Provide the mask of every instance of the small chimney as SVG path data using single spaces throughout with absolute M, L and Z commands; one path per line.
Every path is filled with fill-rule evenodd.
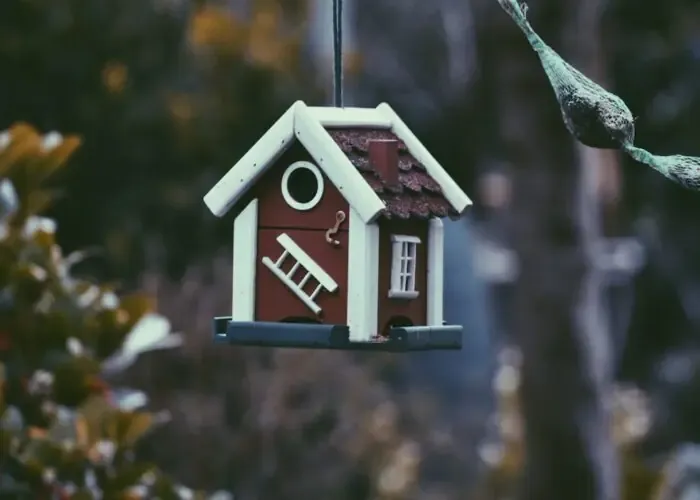
M 372 165 L 385 183 L 389 186 L 397 186 L 399 182 L 398 150 L 398 141 L 393 139 L 388 139 L 376 140 L 369 140 L 369 160 Z

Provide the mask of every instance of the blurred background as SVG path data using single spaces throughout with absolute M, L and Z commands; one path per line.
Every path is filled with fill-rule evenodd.
M 14 428 L 21 441 L 0 440 L 0 495 L 4 498 L 100 498 L 85 475 L 68 480 L 59 455 L 25 455 L 27 439 L 57 440 L 35 416 L 26 396 L 40 368 L 59 377 L 58 364 L 46 369 L 36 351 L 55 344 L 77 358 L 89 351 L 102 362 L 128 342 L 144 313 L 165 320 L 182 339 L 130 363 L 109 384 L 130 387 L 141 403 L 116 405 L 133 417 L 136 407 L 169 415 L 137 442 L 116 443 L 178 484 L 243 500 L 353 500 L 376 499 L 455 500 L 700 499 L 700 349 L 700 233 L 692 224 L 700 215 L 700 198 L 613 151 L 592 150 L 576 144 L 564 129 L 555 98 L 534 53 L 496 0 L 344 0 L 345 104 L 370 107 L 387 100 L 476 203 L 466 220 L 446 225 L 446 320 L 465 325 L 462 352 L 383 355 L 228 348 L 210 346 L 210 318 L 230 311 L 231 220 L 213 218 L 201 201 L 206 192 L 295 100 L 330 105 L 332 81 L 332 1 L 328 0 L 7 0 L 0 3 L 0 128 L 0 174 L 13 181 L 23 207 L 7 223 L 26 237 L 29 221 L 54 221 L 59 229 L 34 229 L 55 239 L 31 242 L 51 249 L 51 259 L 82 251 L 74 276 L 136 300 L 110 308 L 121 328 L 105 349 L 91 323 L 98 312 L 82 308 L 73 323 L 41 324 L 42 335 L 20 343 L 45 311 L 32 301 L 2 305 L 0 336 L 8 329 L 13 343 L 0 343 L 6 392 L 3 409 L 16 408 L 24 422 Z M 659 154 L 700 154 L 696 133 L 700 131 L 700 3 L 689 0 L 530 0 L 529 18 L 543 38 L 583 72 L 624 98 L 636 116 L 637 143 Z M 25 179 L 68 139 L 74 140 L 42 192 Z M 132 480 L 110 486 L 105 498 L 192 498 L 185 488 L 165 494 L 132 487 Z M 8 290 L 19 287 L 13 270 L 27 252 L 12 238 L 12 251 L 0 252 L 0 277 Z M 80 456 L 106 475 L 89 450 L 113 439 L 102 422 Z M 89 376 L 91 389 L 76 399 L 45 392 L 60 407 L 81 407 L 98 379 L 99 368 Z M 16 496 L 22 484 L 62 484 L 60 496 L 53 489 Z M 44 282 L 24 266 L 20 275 Z M 86 374 L 63 384 L 87 384 Z M 94 350 L 78 350 L 75 337 Z M 70 297 L 82 294 L 70 281 Z M 125 310 L 133 321 L 119 323 Z M 50 192 L 52 205 L 40 202 Z

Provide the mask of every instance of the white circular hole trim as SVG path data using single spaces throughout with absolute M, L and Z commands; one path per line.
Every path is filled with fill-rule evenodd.
M 315 165 L 307 161 L 299 161 L 290 165 L 284 173 L 281 182 L 281 187 L 284 200 L 291 207 L 300 211 L 306 211 L 315 207 L 320 201 L 324 192 L 324 183 L 322 174 L 319 168 Z M 306 169 L 311 171 L 315 176 L 317 183 L 317 190 L 315 195 L 310 201 L 303 203 L 296 200 L 289 191 L 288 186 L 288 180 L 292 173 L 300 169 Z

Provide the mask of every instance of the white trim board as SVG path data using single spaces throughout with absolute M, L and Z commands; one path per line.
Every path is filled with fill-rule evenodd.
M 348 276 L 347 305 L 347 323 L 349 327 L 349 336 L 351 341 L 369 341 L 377 335 L 378 323 L 378 279 L 379 257 L 379 227 L 376 223 L 365 224 L 359 214 L 351 207 L 349 219 Z
M 232 291 L 232 321 L 255 321 L 255 303 L 258 215 L 258 200 L 254 198 L 235 219 L 233 230 L 233 268 Z
M 390 238 L 392 242 L 403 243 L 408 243 L 421 244 L 421 239 L 414 235 L 391 234 Z
M 427 252 L 427 326 L 442 326 L 443 322 L 444 264 L 444 225 L 441 219 L 435 218 L 431 218 L 429 224 Z
M 378 310 L 379 306 L 379 265 L 380 243 L 380 229 L 377 223 L 372 223 L 366 227 L 367 243 L 367 260 L 366 265 L 367 269 L 366 274 L 366 293 L 368 304 L 368 310 L 366 319 L 368 331 L 373 336 L 377 336 L 381 334 L 379 322 Z
M 225 215 L 232 207 L 245 194 L 267 169 L 291 144 L 294 137 L 294 114 L 299 102 L 292 105 L 253 146 L 212 188 L 204 197 L 204 202 L 213 214 L 218 217 Z
M 308 107 L 309 110 L 314 118 L 324 127 L 342 127 L 365 128 L 376 128 L 389 129 L 392 125 L 391 120 L 384 116 L 380 111 L 375 108 L 366 108 L 348 107 L 344 108 L 328 107 Z

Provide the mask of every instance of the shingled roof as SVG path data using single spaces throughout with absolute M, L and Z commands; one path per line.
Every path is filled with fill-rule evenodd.
M 392 131 L 385 129 L 347 128 L 326 128 L 328 133 L 387 207 L 382 216 L 386 218 L 395 218 L 404 219 L 454 216 L 458 215 L 444 196 L 441 187 L 427 172 L 424 166 L 418 162 L 405 145 Z M 399 184 L 395 186 L 387 186 L 369 160 L 369 143 L 373 140 L 396 140 L 398 144 L 399 164 Z
M 344 197 L 364 223 L 369 224 L 378 217 L 407 219 L 461 215 L 472 203 L 469 198 L 388 104 L 383 103 L 374 108 L 311 107 L 297 100 L 204 196 L 204 202 L 212 213 L 219 217 L 224 216 L 239 202 L 260 177 L 296 139 L 300 142 L 335 187 L 341 190 Z M 371 166 L 370 157 L 379 165 Z M 399 162 L 395 170 L 389 168 Z

